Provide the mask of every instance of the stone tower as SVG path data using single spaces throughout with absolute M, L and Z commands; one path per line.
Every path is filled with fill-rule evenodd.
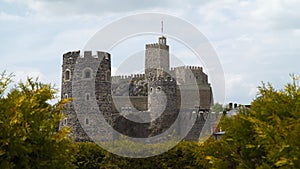
M 149 44 L 146 45 L 145 60 L 145 72 L 146 78 L 148 78 L 155 74 L 159 73 L 160 72 L 169 71 L 170 67 L 169 62 L 169 47 L 166 43 L 166 39 L 164 36 L 160 36 L 162 37 L 159 37 L 159 43 Z
M 176 94 L 177 96 L 176 82 L 173 78 L 169 76 L 164 76 L 166 77 L 155 77 L 148 79 L 148 106 L 150 114 L 152 121 L 152 126 L 153 134 L 159 134 L 163 132 L 167 129 L 173 124 L 176 119 L 178 114 L 177 105 Z
M 111 65 L 110 54 L 105 52 L 97 52 L 97 55 L 92 55 L 92 51 L 85 51 L 83 56 L 80 56 L 80 51 L 78 51 L 65 53 L 63 56 L 62 77 L 61 98 L 72 98 L 73 100 L 66 105 L 66 111 L 65 109 L 66 118 L 61 122 L 60 127 L 69 126 L 72 130 L 70 136 L 72 138 L 76 141 L 91 141 L 95 135 L 108 131 L 101 131 L 106 128 L 102 126 L 96 120 L 97 113 L 101 112 L 108 123 L 111 123 Z
M 153 113 L 161 113 L 162 109 L 164 109 L 163 105 L 166 101 L 162 102 L 165 97 L 166 97 L 165 92 L 167 92 L 166 87 L 160 86 L 163 85 L 160 81 L 164 78 L 169 79 L 167 78 L 171 79 L 171 77 L 168 72 L 169 72 L 170 67 L 169 62 L 170 58 L 169 57 L 169 47 L 166 43 L 166 37 L 162 36 L 158 38 L 158 43 L 150 44 L 146 44 L 145 59 L 145 76 L 148 81 L 148 110 L 152 112 Z M 160 103 L 161 104 L 157 104 L 155 103 Z M 152 115 L 156 116 L 155 114 Z
M 161 36 L 158 43 L 146 45 L 145 66 L 145 75 L 147 79 L 148 83 L 148 109 L 151 114 L 152 125 L 154 132 L 153 134 L 158 134 L 169 128 L 176 118 L 177 107 L 176 94 L 176 83 L 175 79 L 171 76 L 170 72 L 169 61 L 169 47 L 166 43 L 166 38 L 163 36 Z

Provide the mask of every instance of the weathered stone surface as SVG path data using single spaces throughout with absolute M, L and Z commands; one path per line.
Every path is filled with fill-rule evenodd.
M 78 141 L 91 141 L 92 134 L 90 138 L 83 129 L 98 134 L 102 132 L 109 133 L 112 131 L 105 130 L 106 125 L 97 124 L 97 111 L 101 112 L 109 125 L 119 132 L 132 137 L 146 137 L 158 135 L 171 127 L 175 120 L 179 120 L 178 126 L 173 127 L 180 136 L 191 128 L 186 136 L 186 140 L 198 140 L 201 131 L 207 119 L 207 115 L 211 105 L 213 104 L 213 96 L 211 87 L 208 81 L 208 77 L 203 71 L 202 67 L 194 66 L 183 66 L 169 69 L 169 47 L 166 43 L 166 37 L 159 37 L 159 43 L 146 45 L 145 68 L 145 74 L 140 74 L 128 76 L 111 76 L 111 58 L 109 53 L 103 52 L 99 52 L 95 55 L 86 50 L 81 57 L 79 51 L 70 52 L 63 54 L 61 98 L 73 97 L 74 90 L 79 91 L 76 97 L 77 101 L 81 99 L 81 103 L 73 101 L 67 104 L 65 112 L 66 118 L 61 122 L 60 127 L 69 126 L 72 128 L 71 137 Z M 186 124 L 186 119 L 196 117 L 196 121 L 194 125 L 190 124 Z M 75 107 L 81 111 L 79 114 L 75 112 Z

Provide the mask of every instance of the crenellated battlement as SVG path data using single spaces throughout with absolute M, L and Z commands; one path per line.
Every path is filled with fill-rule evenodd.
M 203 68 L 200 66 L 181 66 L 177 67 L 171 67 L 171 71 L 180 70 L 198 70 L 203 71 Z
M 168 50 L 169 48 L 169 46 L 168 45 L 164 45 L 157 43 L 154 43 L 150 44 L 146 44 L 146 49 L 151 48 L 157 48 L 164 49 Z
M 85 59 L 104 59 L 108 60 L 112 59 L 110 58 L 110 54 L 106 52 L 98 51 L 97 50 L 96 54 L 93 54 L 92 51 L 84 51 L 82 56 L 82 52 L 79 50 L 77 51 L 70 51 L 64 54 L 63 55 L 63 59 L 78 59 L 76 58 Z
M 76 51 L 70 51 L 63 54 L 63 59 L 70 59 L 74 57 L 79 57 L 80 55 L 80 50 Z
M 113 76 L 111 77 L 112 83 L 122 81 L 130 81 L 134 79 L 143 79 L 145 78 L 145 74 L 132 74 L 130 75 L 123 75 Z
M 112 59 L 110 58 L 110 54 L 106 52 L 98 51 L 96 51 L 96 55 L 95 53 L 94 55 L 92 51 L 84 51 L 83 55 L 81 55 L 81 58 L 88 59 L 104 59 L 108 60 Z

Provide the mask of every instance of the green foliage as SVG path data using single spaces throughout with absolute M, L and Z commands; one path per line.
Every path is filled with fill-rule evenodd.
M 199 165 L 199 164 L 196 163 L 196 156 L 193 155 L 200 149 L 199 143 L 195 142 L 180 142 L 179 144 L 169 151 L 159 156 L 155 157 L 159 159 L 156 161 L 160 161 L 163 168 L 178 168 L 187 169 L 200 168 L 201 165 L 201 169 L 202 168 L 202 164 Z
M 111 151 L 124 156 L 137 158 L 138 157 L 146 157 L 155 155 L 166 151 L 170 149 L 175 145 L 178 143 L 178 139 L 174 138 L 164 141 L 160 143 L 152 144 L 150 143 L 146 144 L 142 142 L 135 142 L 125 137 L 122 137 L 112 142 L 102 142 L 98 145 L 102 145 L 107 148 Z
M 159 168 L 163 169 L 176 168 L 183 168 L 188 169 L 195 168 L 199 168 L 199 166 L 196 162 L 196 158 L 194 155 L 197 150 L 198 152 L 198 143 L 194 142 L 180 142 L 177 146 L 163 154 L 151 157 L 145 158 L 135 158 L 123 157 L 107 152 L 97 145 L 93 143 L 77 143 L 77 146 L 79 149 L 78 153 L 75 155 L 76 159 L 75 164 L 79 168 L 85 169 L 98 168 L 128 168 L 137 169 L 141 168 L 154 169 Z
M 126 158 L 108 152 L 94 143 L 73 143 L 67 138 L 70 128 L 65 128 L 57 131 L 58 124 L 63 117 L 62 112 L 63 106 L 68 100 L 64 100 L 54 105 L 48 104 L 49 100 L 53 99 L 56 92 L 50 85 L 40 83 L 29 78 L 26 83 L 20 83 L 7 93 L 7 87 L 11 82 L 12 75 L 1 73 L 0 78 L 0 168 L 74 168 L 91 169 L 98 168 L 102 169 L 111 168 L 160 168 L 164 169 L 175 168 L 225 168 L 296 168 L 300 168 L 300 90 L 298 77 L 292 76 L 294 82 L 287 84 L 283 90 L 275 90 L 270 84 L 259 86 L 259 93 L 252 103 L 250 109 L 240 107 L 239 114 L 232 117 L 223 117 L 219 125 L 227 132 L 219 141 L 210 138 L 204 142 L 182 142 L 165 153 L 156 156 L 145 158 Z M 167 148 L 173 144 L 172 140 L 163 144 L 139 144 L 123 139 L 110 144 L 114 151 L 123 146 L 122 150 L 130 156 L 142 155 L 148 151 L 153 152 Z M 221 105 L 216 105 L 216 110 Z
M 194 154 L 196 163 L 198 167 L 205 168 L 235 168 L 236 164 L 236 162 L 234 162 L 234 160 L 231 155 L 232 151 L 229 147 L 230 147 L 227 142 L 222 140 L 216 141 L 211 137 L 206 141 L 202 143 L 199 143 L 199 147 Z
M 205 144 L 206 148 L 204 151 L 212 168 L 296 168 L 300 168 L 300 142 L 299 144 L 300 136 L 300 97 L 299 78 L 292 75 L 293 81 L 291 84 L 287 84 L 283 90 L 275 90 L 270 84 L 259 87 L 259 93 L 257 97 L 251 104 L 251 110 L 244 108 L 240 109 L 240 113 L 234 117 L 228 118 L 224 118 L 220 124 L 226 132 L 221 141 L 207 142 Z M 212 151 L 217 151 L 221 150 L 221 154 L 209 152 Z
M 29 78 L 26 83 L 20 83 L 4 96 L 5 90 L 11 81 L 11 76 L 6 76 L 4 72 L 0 78 L 0 163 L 0 168 L 70 168 L 75 167 L 71 162 L 73 158 L 71 152 L 75 150 L 70 142 L 67 138 L 68 128 L 56 132 L 57 127 L 62 117 L 61 109 L 65 101 L 60 102 L 54 106 L 47 103 L 49 100 L 54 99 L 54 94 L 57 92 L 49 85 L 40 83 Z
M 262 146 L 265 151 L 265 163 L 269 164 L 273 167 L 296 168 L 300 168 L 300 134 L 300 96 L 299 77 L 292 76 L 293 82 L 286 85 L 284 89 L 276 91 L 270 84 L 259 87 L 260 94 L 252 104 L 252 112 L 248 121 L 252 123 L 255 138 L 259 144 L 254 146 Z
M 211 111 L 213 112 L 220 113 L 218 112 L 223 112 L 224 110 L 223 105 L 219 103 L 216 103 L 212 106 Z
M 105 162 L 107 157 L 108 159 L 108 153 L 99 146 L 93 143 L 87 142 L 83 142 L 81 143 L 77 143 L 76 146 L 78 151 L 79 152 L 75 154 L 76 161 L 75 159 L 75 164 L 78 168 L 91 169 L 98 169 L 102 167 L 100 166 L 104 166 L 104 160 Z

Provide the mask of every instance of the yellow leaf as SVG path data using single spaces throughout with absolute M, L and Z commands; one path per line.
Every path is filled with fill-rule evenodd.
M 281 156 L 280 160 L 275 163 L 275 166 L 278 167 L 282 166 L 286 164 L 287 164 L 288 160 L 286 158 L 282 157 Z
M 212 160 L 214 158 L 211 156 L 206 156 L 206 158 L 204 159 L 208 160 Z
M 0 151 L 0 156 L 4 155 L 5 153 L 5 151 L 1 150 Z

